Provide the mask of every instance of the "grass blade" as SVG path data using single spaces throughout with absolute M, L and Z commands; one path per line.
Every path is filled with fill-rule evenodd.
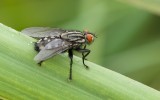
M 81 99 L 90 100 L 108 99 L 115 100 L 160 100 L 160 92 L 147 86 L 140 83 L 124 76 L 88 61 L 85 63 L 90 66 L 90 69 L 88 70 L 85 69 L 81 61 L 81 58 L 74 56 L 73 73 L 73 80 L 70 82 L 67 80 L 69 68 L 69 61 L 65 54 L 61 54 L 64 56 L 57 56 L 44 62 L 40 68 L 33 60 L 33 57 L 37 54 L 33 49 L 33 43 L 30 42 L 36 41 L 35 40 L 16 31 L 10 28 L 0 24 L 0 38 L 1 36 L 0 43 L 0 99 L 10 99 L 14 100 L 25 99 L 47 99 L 72 100 L 70 99 L 77 100 L 83 100 Z

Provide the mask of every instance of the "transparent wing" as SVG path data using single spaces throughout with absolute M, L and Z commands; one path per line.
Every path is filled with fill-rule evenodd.
M 70 46 L 71 42 L 68 42 L 64 40 L 60 39 L 55 39 L 53 40 L 49 43 L 35 56 L 34 60 L 38 63 L 41 61 L 43 61 L 56 55 L 65 51 L 70 48 Z
M 58 28 L 43 27 L 29 27 L 31 28 L 27 28 L 21 31 L 23 33 L 31 37 L 38 38 L 46 37 L 49 36 L 47 37 L 52 36 L 58 36 L 66 31 Z

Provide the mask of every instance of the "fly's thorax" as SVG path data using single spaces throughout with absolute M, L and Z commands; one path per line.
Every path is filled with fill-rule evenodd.
M 76 31 L 72 30 L 74 31 L 66 31 L 66 32 L 61 34 L 61 38 L 68 41 L 78 43 L 85 43 L 85 39 L 84 34 L 80 31 Z

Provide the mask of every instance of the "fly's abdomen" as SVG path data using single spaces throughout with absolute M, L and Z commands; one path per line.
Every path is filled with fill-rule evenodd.
M 36 52 L 38 50 L 42 50 L 46 45 L 54 39 L 56 38 L 54 37 L 45 37 L 40 39 L 36 42 L 35 47 L 36 50 L 37 48 Z

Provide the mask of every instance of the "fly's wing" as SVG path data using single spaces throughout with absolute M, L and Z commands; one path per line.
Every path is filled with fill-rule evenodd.
M 68 42 L 64 40 L 60 39 L 55 39 L 53 40 L 46 45 L 35 57 L 34 60 L 38 63 L 52 57 L 56 55 L 65 51 L 70 48 L 70 46 L 71 42 Z
M 50 37 L 54 36 L 58 36 L 63 33 L 65 32 L 65 30 L 57 28 L 43 27 L 29 27 L 31 28 L 27 28 L 21 31 L 23 33 L 31 37 L 37 38 Z

